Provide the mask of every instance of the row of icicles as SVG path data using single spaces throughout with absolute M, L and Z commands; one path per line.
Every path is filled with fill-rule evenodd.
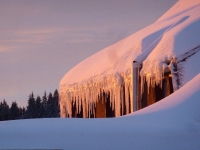
M 61 117 L 72 117 L 72 105 L 76 105 L 75 106 L 77 110 L 77 114 L 81 112 L 81 107 L 87 108 L 85 109 L 82 110 L 88 112 L 82 112 L 86 114 L 88 118 L 93 113 L 95 117 L 95 110 L 96 104 L 99 99 L 99 97 L 102 97 L 102 93 L 104 92 L 106 96 L 110 96 L 110 105 L 113 111 L 114 109 L 115 111 L 115 115 L 116 117 L 121 115 L 120 112 L 120 106 L 125 104 L 126 108 L 126 112 L 129 112 L 130 99 L 132 96 L 132 77 L 131 70 L 128 71 L 128 73 L 116 73 L 115 75 L 101 76 L 92 78 L 82 83 L 71 85 L 61 86 L 60 89 L 60 99 Z M 172 60 L 169 66 L 164 63 L 162 63 L 162 65 L 155 67 L 154 70 L 149 70 L 145 68 L 142 69 L 140 73 L 141 79 L 141 91 L 143 91 L 144 87 L 144 82 L 147 82 L 147 87 L 158 85 L 162 88 L 162 81 L 164 74 L 164 72 L 167 67 L 171 70 L 172 74 L 172 75 L 176 73 L 172 71 L 175 63 L 176 63 L 175 60 Z M 176 87 L 173 88 L 176 90 Z M 123 89 L 122 87 L 124 87 L 124 91 Z M 174 82 L 173 85 L 175 85 Z

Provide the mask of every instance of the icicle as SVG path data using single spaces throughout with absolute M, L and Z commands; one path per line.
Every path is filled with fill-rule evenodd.
M 126 79 L 125 82 L 125 101 L 126 109 L 126 113 L 129 113 L 129 91 L 130 93 L 129 88 L 130 90 L 128 79 Z
M 121 105 L 122 111 L 121 115 L 123 115 L 124 109 L 124 90 L 123 89 L 124 85 L 122 83 L 121 88 L 121 92 L 120 90 L 121 99 L 120 97 L 121 102 Z

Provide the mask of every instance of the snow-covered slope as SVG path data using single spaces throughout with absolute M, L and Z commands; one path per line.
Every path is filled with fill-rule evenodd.
M 0 122 L 0 149 L 77 149 L 120 149 L 155 150 L 159 149 L 166 150 L 175 150 L 179 149 L 184 150 L 198 150 L 200 146 L 200 108 L 199 110 L 200 102 L 200 74 L 199 74 L 180 89 L 168 97 L 161 101 L 142 110 L 124 117 L 105 119 L 79 119 L 75 118 L 57 119 L 35 119 L 12 121 L 8 121 Z
M 166 67 L 172 68 L 172 63 L 179 62 L 181 67 L 180 72 L 182 76 L 182 85 L 190 80 L 195 74 L 188 78 L 189 72 L 200 72 L 200 68 L 197 67 L 193 68 L 193 60 L 193 56 L 186 60 L 186 62 L 182 62 L 183 57 L 187 58 L 189 55 L 195 53 L 199 55 L 200 45 L 200 0 L 179 0 L 174 6 L 159 19 L 156 22 L 132 35 L 108 47 L 88 58 L 76 66 L 64 76 L 60 83 L 61 109 L 63 106 L 69 115 L 71 112 L 69 103 L 72 97 L 77 97 L 77 100 L 86 99 L 87 104 L 97 101 L 100 88 L 106 92 L 110 91 L 111 97 L 111 103 L 117 104 L 120 99 L 120 87 L 122 83 L 125 84 L 125 90 L 127 94 L 131 94 L 131 76 L 132 62 L 135 60 L 143 65 L 141 72 L 141 77 L 147 79 L 148 85 L 152 82 L 156 82 L 158 85 L 162 80 L 163 72 Z M 174 91 L 179 88 L 176 82 L 176 76 L 172 69 Z M 61 115 L 64 116 L 64 112 L 61 110 Z M 199 63 L 198 58 L 194 62 Z

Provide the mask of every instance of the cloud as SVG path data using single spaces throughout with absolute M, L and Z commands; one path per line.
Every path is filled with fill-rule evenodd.
M 59 37 L 61 36 L 62 38 L 62 33 L 67 31 L 66 29 L 52 28 L 43 28 L 45 29 L 33 30 L 16 30 L 0 31 L 1 35 L 0 36 L 0 45 L 1 43 L 0 51 L 5 51 L 17 48 L 24 47 L 24 46 L 27 47 L 32 45 L 30 44 L 43 44 L 48 43 L 49 40 L 51 43 L 52 39 L 60 38 Z M 28 45 L 29 44 L 31 45 Z M 3 45 L 5 46 L 2 46 Z
M 0 52 L 4 52 L 11 51 L 17 49 L 17 47 L 16 46 L 2 45 L 0 47 Z

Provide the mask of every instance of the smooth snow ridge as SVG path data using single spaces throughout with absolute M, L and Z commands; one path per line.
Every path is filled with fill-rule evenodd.
M 164 71 L 168 68 L 170 68 L 172 75 L 174 90 L 178 89 L 182 86 L 179 81 L 178 73 L 176 69 L 177 61 L 181 59 L 182 55 L 190 51 L 199 45 L 200 45 L 200 0 L 194 0 L 190 1 L 182 0 L 176 3 L 171 9 L 153 24 L 123 40 L 99 52 L 80 63 L 66 74 L 60 82 L 60 95 L 61 117 L 71 116 L 71 104 L 75 104 L 79 112 L 81 109 L 81 104 L 86 105 L 88 112 L 87 114 L 94 113 L 94 109 L 99 96 L 104 92 L 108 95 L 110 95 L 111 105 L 114 110 L 114 107 L 116 116 L 120 116 L 120 105 L 123 101 L 123 92 L 121 87 L 125 86 L 125 105 L 129 107 L 128 95 L 132 96 L 132 62 L 135 60 L 143 66 L 140 74 L 142 81 L 146 80 L 149 86 L 160 85 L 162 88 L 162 82 Z M 183 81 L 187 83 L 187 80 Z

